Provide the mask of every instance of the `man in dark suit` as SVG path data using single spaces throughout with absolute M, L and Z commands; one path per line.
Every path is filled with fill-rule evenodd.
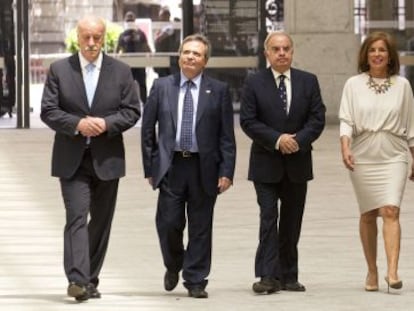
M 64 267 L 69 284 L 67 294 L 79 301 L 101 297 L 97 289 L 99 275 L 107 248 L 118 189 L 119 178 L 125 175 L 125 164 L 122 132 L 132 127 L 140 117 L 139 102 L 132 74 L 128 66 L 108 56 L 101 51 L 104 42 L 105 21 L 97 17 L 89 16 L 81 19 L 77 25 L 79 52 L 65 59 L 57 61 L 51 65 L 45 85 L 41 106 L 41 118 L 55 133 L 52 161 L 52 175 L 59 178 L 66 211 L 66 223 L 64 231 Z M 88 213 L 91 217 L 88 223 Z
M 142 152 L 145 177 L 154 189 L 159 188 L 159 192 L 156 222 L 164 264 L 167 270 L 164 277 L 164 286 L 167 291 L 173 290 L 177 285 L 180 271 L 183 270 L 182 276 L 190 297 L 207 298 L 206 285 L 211 263 L 212 227 L 214 205 L 218 194 L 225 191 L 231 186 L 235 167 L 236 150 L 233 123 L 233 110 L 228 85 L 205 75 L 203 70 L 208 60 L 211 50 L 209 41 L 203 36 L 198 34 L 185 37 L 179 49 L 179 59 L 180 73 L 157 79 L 154 83 L 144 110 L 142 126 Z M 186 222 L 186 214 L 188 222 L 188 243 L 185 250 L 183 243 L 183 232 Z
M 255 266 L 255 275 L 261 279 L 253 284 L 253 291 L 257 293 L 272 293 L 281 289 L 293 291 L 305 291 L 305 286 L 298 282 L 298 255 L 297 246 L 299 239 L 307 189 L 307 182 L 313 178 L 311 152 L 313 143 L 320 135 L 325 125 L 325 107 L 322 101 L 317 77 L 310 73 L 292 68 L 293 42 L 287 34 L 279 32 L 271 32 L 265 40 L 265 55 L 270 67 L 246 78 L 241 100 L 240 123 L 243 130 L 252 140 L 248 177 L 254 184 L 260 211 L 260 225 L 259 244 L 256 255 Z M 278 205 L 280 200 L 280 214 Z

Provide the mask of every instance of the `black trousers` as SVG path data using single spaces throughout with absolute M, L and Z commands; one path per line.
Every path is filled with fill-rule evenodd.
M 298 280 L 298 253 L 297 246 L 300 235 L 305 201 L 307 189 L 307 183 L 293 183 L 285 176 L 280 183 L 261 183 L 255 182 L 254 184 L 260 209 L 260 224 L 259 243 L 256 254 L 255 265 L 255 273 L 256 277 L 263 277 L 267 276 L 276 278 L 283 282 L 294 282 Z M 280 217 L 279 214 L 279 200 L 280 202 Z
M 60 179 L 61 189 L 66 211 L 66 224 L 64 230 L 64 263 L 65 273 L 69 282 L 76 282 L 82 284 L 92 283 L 97 285 L 99 280 L 99 275 L 107 249 L 112 221 L 116 202 L 119 179 L 107 181 L 103 181 L 98 178 L 93 167 L 91 155 L 89 151 L 85 151 L 85 155 L 79 168 L 75 175 L 70 179 Z
M 134 80 L 138 82 L 140 93 L 140 97 L 143 104 L 145 104 L 147 99 L 147 95 L 146 76 L 146 69 L 144 68 L 131 68 L 131 70 Z
M 205 193 L 201 184 L 199 168 L 199 156 L 184 158 L 176 154 L 169 170 L 160 185 L 156 218 L 156 223 L 164 264 L 167 270 L 175 272 L 183 271 L 184 286 L 189 289 L 196 287 L 204 288 L 207 284 L 207 277 L 210 271 L 211 263 L 212 232 L 213 210 L 217 196 L 210 196 Z M 188 220 L 188 243 L 185 249 L 183 243 L 183 232 L 185 227 Z

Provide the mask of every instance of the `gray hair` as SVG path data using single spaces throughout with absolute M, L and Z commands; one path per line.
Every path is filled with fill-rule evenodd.
M 293 47 L 293 41 L 290 35 L 283 31 L 271 31 L 267 36 L 264 42 L 264 49 L 267 50 L 267 46 L 270 39 L 276 36 L 284 36 L 288 38 L 290 42 L 292 49 Z
M 207 60 L 210 58 L 211 54 L 211 44 L 207 37 L 201 34 L 200 34 L 196 33 L 198 34 L 193 34 L 188 36 L 184 38 L 180 46 L 178 51 L 180 55 L 182 52 L 183 46 L 186 42 L 193 41 L 198 41 L 202 43 L 206 46 L 206 52 L 204 56 L 205 56 L 206 60 Z

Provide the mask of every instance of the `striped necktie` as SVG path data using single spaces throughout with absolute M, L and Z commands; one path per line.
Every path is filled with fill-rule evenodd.
M 186 83 L 186 89 L 184 97 L 182 117 L 181 126 L 180 143 L 180 147 L 182 151 L 189 151 L 192 146 L 192 139 L 193 117 L 193 111 L 194 109 L 193 104 L 193 100 L 191 92 L 191 88 L 194 84 L 190 79 Z
M 284 109 L 286 114 L 288 114 L 287 107 L 287 97 L 286 86 L 284 81 L 286 77 L 285 75 L 280 75 L 279 78 L 279 88 L 278 86 L 279 95 L 281 99 L 283 105 L 283 109 Z

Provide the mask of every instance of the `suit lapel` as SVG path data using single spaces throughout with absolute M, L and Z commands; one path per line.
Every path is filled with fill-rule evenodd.
M 172 76 L 171 75 L 172 83 L 168 83 L 168 87 L 167 98 L 166 97 L 167 103 L 171 105 L 171 111 L 172 117 L 174 124 L 175 129 L 177 128 L 178 110 L 179 93 L 180 87 L 180 75 L 179 73 Z
M 74 84 L 78 90 L 78 92 L 74 92 L 74 94 L 82 94 L 82 98 L 85 105 L 88 109 L 88 102 L 87 98 L 86 91 L 83 79 L 81 66 L 80 65 L 79 57 L 76 53 L 70 57 L 69 61 L 73 70 L 72 69 L 71 74 L 73 78 Z
M 300 76 L 298 76 L 296 71 L 292 68 L 291 69 L 291 99 L 289 113 L 290 114 L 293 112 L 296 107 L 295 103 L 297 103 L 297 99 L 298 89 L 297 89 L 300 84 L 298 80 L 300 79 Z
M 112 63 L 108 57 L 104 54 L 103 55 L 103 56 L 101 68 L 99 75 L 98 81 L 94 96 L 91 105 L 91 109 L 98 101 L 99 103 L 99 99 L 104 93 L 105 95 L 105 90 L 108 90 L 112 88 L 111 84 L 110 86 L 111 79 L 112 67 Z
M 265 94 L 268 99 L 270 111 L 274 111 L 276 113 L 281 116 L 286 116 L 286 114 L 283 108 L 283 104 L 281 99 L 279 93 L 275 79 L 272 71 L 270 67 L 266 69 L 265 75 L 263 81 L 264 90 L 266 90 Z
M 209 101 L 211 92 L 212 92 L 211 87 L 210 81 L 209 81 L 208 77 L 203 74 L 200 85 L 200 87 L 198 99 L 198 105 L 197 110 L 196 123 L 198 123 L 201 118 L 201 117 L 205 110 L 208 106 Z

